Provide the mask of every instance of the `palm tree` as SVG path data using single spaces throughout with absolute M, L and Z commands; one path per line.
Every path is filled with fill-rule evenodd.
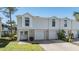
M 75 12 L 74 11 L 73 16 L 75 16 L 75 18 L 78 22 L 79 20 L 79 12 Z
M 0 7 L 0 12 L 2 12 L 6 17 L 10 19 L 11 32 L 11 36 L 12 34 L 12 22 L 11 24 L 12 18 L 12 14 L 16 13 L 14 12 L 18 10 L 17 9 L 16 7 L 2 7 L 1 9 Z

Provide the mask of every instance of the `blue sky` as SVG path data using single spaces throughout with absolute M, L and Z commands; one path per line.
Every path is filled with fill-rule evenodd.
M 79 11 L 79 8 L 77 7 L 21 7 L 23 8 L 19 8 L 18 11 L 15 12 L 12 17 L 14 21 L 15 20 L 16 22 L 16 15 L 21 15 L 27 12 L 28 12 L 35 16 L 46 16 L 44 17 L 49 16 L 53 16 L 64 17 L 73 18 L 71 19 L 75 18 L 73 16 L 73 12 L 75 11 Z M 1 17 L 3 17 L 3 20 L 1 21 L 5 22 L 9 19 L 5 17 L 4 16 L 4 15 L 0 13 Z

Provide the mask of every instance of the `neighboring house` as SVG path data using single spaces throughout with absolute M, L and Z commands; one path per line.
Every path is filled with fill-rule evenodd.
M 3 24 L 2 22 L 2 31 L 1 35 L 4 36 L 8 36 L 10 32 L 9 27 L 7 24 Z
M 27 40 L 28 39 L 29 41 L 29 37 L 34 37 L 34 40 L 44 40 L 57 39 L 58 37 L 57 36 L 57 32 L 60 30 L 64 29 L 66 32 L 67 34 L 71 29 L 74 35 L 74 38 L 77 38 L 79 33 L 79 22 L 75 21 L 77 20 L 73 20 L 66 18 L 59 18 L 54 16 L 48 17 L 33 16 L 31 14 L 27 13 L 23 14 L 25 15 L 18 15 L 17 18 L 17 29 L 18 41 L 23 40 Z

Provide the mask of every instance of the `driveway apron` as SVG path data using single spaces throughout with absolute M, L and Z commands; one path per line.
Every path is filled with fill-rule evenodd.
M 49 51 L 79 51 L 79 46 L 75 45 L 71 43 L 66 42 L 59 40 L 51 40 L 49 41 L 45 41 L 44 43 L 40 43 L 40 45 L 43 49 L 44 47 L 44 50 Z

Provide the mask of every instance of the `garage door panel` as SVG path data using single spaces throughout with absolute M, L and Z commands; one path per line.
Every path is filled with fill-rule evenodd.
M 56 31 L 52 30 L 53 31 L 49 31 L 49 39 L 57 39 L 57 35 Z
M 44 38 L 44 31 L 35 31 L 35 36 L 36 40 L 43 40 Z

